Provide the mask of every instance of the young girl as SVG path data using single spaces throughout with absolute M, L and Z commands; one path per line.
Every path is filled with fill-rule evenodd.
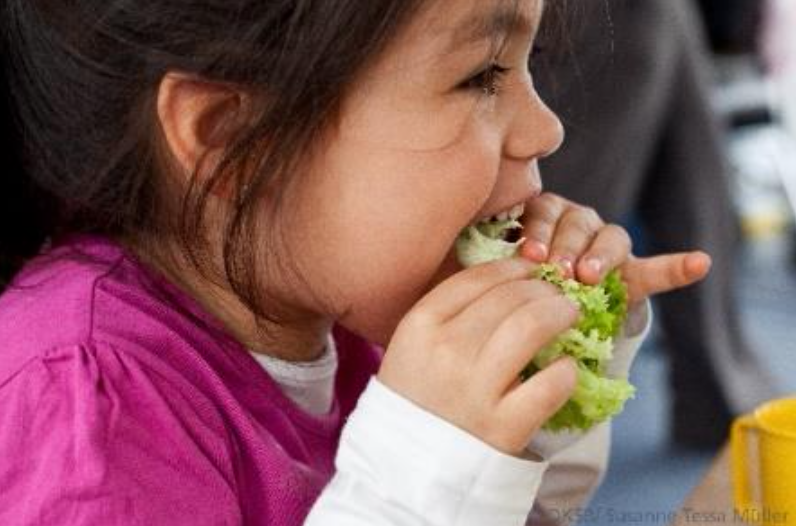
M 24 148 L 24 172 L 4 194 L 19 214 L 4 226 L 3 266 L 9 283 L 0 301 L 0 524 L 129 525 L 524 524 L 539 490 L 540 504 L 579 506 L 604 470 L 606 426 L 582 436 L 550 437 L 537 430 L 570 396 L 576 378 L 572 361 L 563 358 L 521 384 L 517 376 L 538 349 L 576 321 L 578 310 L 553 287 L 528 277 L 539 261 L 552 260 L 586 283 L 597 283 L 611 268 L 622 267 L 634 306 L 612 372 L 624 375 L 648 321 L 646 296 L 696 282 L 705 275 L 710 260 L 700 253 L 633 259 L 626 232 L 561 197 L 542 193 L 537 163 L 563 141 L 560 123 L 536 96 L 526 64 L 543 9 L 541 0 L 388 0 L 282 1 L 5 0 L 3 15 L 7 76 Z M 463 270 L 456 261 L 453 241 L 466 225 L 509 210 L 521 211 L 527 240 L 520 256 Z M 540 479 L 550 465 L 550 482 Z

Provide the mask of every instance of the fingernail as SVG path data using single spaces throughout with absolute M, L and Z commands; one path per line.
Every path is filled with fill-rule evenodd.
M 575 314 L 575 319 L 576 321 L 580 321 L 583 314 L 581 305 L 578 301 L 574 300 L 568 298 L 569 302 L 572 306 Z
M 594 257 L 586 259 L 585 264 L 590 270 L 599 275 L 603 269 L 603 263 L 601 259 Z
M 574 274 L 573 269 L 573 263 L 569 258 L 561 256 L 557 256 L 552 262 L 560 267 L 563 271 L 565 275 L 570 276 Z
M 545 244 L 541 242 L 533 240 L 529 240 L 524 244 L 527 246 L 526 253 L 536 261 L 545 261 L 548 255 L 548 250 Z

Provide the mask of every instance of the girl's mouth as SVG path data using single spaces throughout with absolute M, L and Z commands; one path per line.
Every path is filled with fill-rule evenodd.
M 456 243 L 457 256 L 461 264 L 465 267 L 513 256 L 525 239 L 521 237 L 522 233 L 522 224 L 519 220 L 524 212 L 524 203 L 513 207 L 509 210 L 483 219 L 467 227 L 458 237 Z
M 525 202 L 517 204 L 506 210 L 497 214 L 483 217 L 471 226 L 474 226 L 480 223 L 492 222 L 496 222 L 519 219 L 525 213 Z
M 518 241 L 522 235 L 522 225 L 519 221 L 525 211 L 525 203 L 520 203 L 507 210 L 494 215 L 483 218 L 471 226 L 475 227 L 483 234 L 493 239 L 500 239 L 512 243 Z

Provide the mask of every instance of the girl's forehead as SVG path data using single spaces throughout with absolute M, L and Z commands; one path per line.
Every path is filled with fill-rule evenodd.
M 462 48 L 499 38 L 521 34 L 532 34 L 538 26 L 544 5 L 544 0 L 438 0 L 430 4 L 428 8 L 418 14 L 414 24 L 410 26 L 407 37 L 426 41 L 427 45 L 434 45 L 441 54 L 449 54 Z
M 545 0 L 435 0 L 424 5 L 407 26 L 388 46 L 386 51 L 363 78 L 386 79 L 396 75 L 410 75 L 415 71 L 435 76 L 460 68 L 464 62 L 471 62 L 474 56 L 488 56 L 493 47 L 507 37 L 521 39 L 526 43 L 531 39 L 539 24 Z

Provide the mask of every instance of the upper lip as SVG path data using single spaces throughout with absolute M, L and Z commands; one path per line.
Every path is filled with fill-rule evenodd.
M 494 216 L 504 211 L 507 211 L 517 205 L 525 203 L 530 200 L 539 196 L 542 192 L 541 188 L 537 188 L 525 195 L 522 199 L 498 206 L 494 207 L 490 212 L 483 214 L 479 214 L 473 222 L 476 223 Z

